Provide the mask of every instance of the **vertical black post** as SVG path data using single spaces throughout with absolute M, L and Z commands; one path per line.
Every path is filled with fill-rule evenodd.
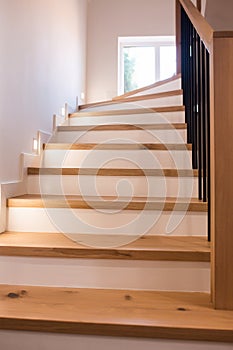
M 210 205 L 211 189 L 210 191 L 211 186 L 211 182 L 210 163 L 210 61 L 209 54 L 206 49 L 206 64 L 207 84 L 207 99 L 206 97 L 207 102 L 206 111 L 207 109 L 206 122 L 207 147 L 207 160 L 208 158 L 207 165 L 207 182 L 208 202 L 208 240 L 211 241 L 211 210 Z
M 204 44 L 202 43 L 202 74 L 202 78 L 201 82 L 202 86 L 202 134 L 203 156 L 203 175 L 202 173 L 203 179 L 203 201 L 207 203 L 207 158 L 208 154 L 207 139 L 207 93 L 208 95 L 207 86 L 208 82 L 207 65 L 207 51 L 205 48 Z
M 196 57 L 197 73 L 196 77 L 197 95 L 197 113 L 196 113 L 198 129 L 197 137 L 198 149 L 198 195 L 200 201 L 203 198 L 202 193 L 202 161 L 203 152 L 202 135 L 202 76 L 201 65 L 202 67 L 201 44 L 200 38 L 201 37 L 197 36 L 196 41 Z
M 197 169 L 198 165 L 197 154 L 197 83 L 196 78 L 197 74 L 196 57 L 196 32 L 193 26 L 192 27 L 192 43 L 191 48 L 192 52 L 191 63 L 192 61 L 191 74 L 192 79 L 191 77 L 192 82 L 191 89 L 191 120 L 192 140 L 192 155 L 193 169 Z

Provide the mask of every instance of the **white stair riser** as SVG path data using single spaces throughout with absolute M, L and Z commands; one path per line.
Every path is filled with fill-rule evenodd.
M 1 257 L 0 260 L 2 271 L 0 278 L 0 284 L 52 286 L 61 287 L 88 288 L 125 289 L 150 290 L 173 291 L 188 291 L 209 292 L 210 282 L 210 268 L 209 263 L 197 262 L 153 261 L 134 261 L 87 259 L 73 259 L 41 258 Z
M 59 350 L 94 350 L 117 350 L 121 349 L 136 350 L 203 350 L 232 350 L 232 343 L 221 343 L 200 341 L 175 340 L 140 338 L 135 338 L 117 337 L 70 334 L 33 332 L 0 330 L 1 345 L 3 350 L 50 350 L 54 349 Z M 39 344 L 39 347 L 35 348 L 35 344 Z
M 161 85 L 156 87 L 151 88 L 141 92 L 131 95 L 130 96 L 130 97 L 134 96 L 132 97 L 138 96 L 142 96 L 146 94 L 150 94 L 164 92 L 170 91 L 177 90 L 181 89 L 181 78 L 175 80 Z
M 185 111 L 178 111 L 176 112 L 171 112 L 159 113 L 155 112 L 151 113 L 135 114 L 113 115 L 110 114 L 106 116 L 99 116 L 101 115 L 93 116 L 88 116 L 82 115 L 75 117 L 70 118 L 62 125 L 68 125 L 72 126 L 81 125 L 89 125 L 89 126 L 93 125 L 114 124 L 129 124 L 133 125 L 144 124 L 156 124 L 179 123 L 185 123 Z
M 135 102 L 129 102 L 119 103 L 108 105 L 96 106 L 86 108 L 82 111 L 96 111 L 115 110 L 132 109 L 144 107 L 146 108 L 155 107 L 164 107 L 175 106 L 179 106 L 183 105 L 183 96 L 181 95 L 176 95 L 174 96 L 170 96 L 152 99 L 147 99 Z
M 43 154 L 43 160 L 40 166 L 47 167 L 58 167 L 56 168 L 66 167 L 103 168 L 101 167 L 112 168 L 120 168 L 161 169 L 192 169 L 191 156 L 191 151 L 176 151 L 172 150 L 168 151 L 140 150 L 99 150 L 93 149 L 91 150 L 45 150 Z
M 44 194 L 52 194 L 57 195 L 61 194 L 74 195 L 80 195 L 78 194 L 93 196 L 106 196 L 110 195 L 114 196 L 123 195 L 144 196 L 153 197 L 163 197 L 167 196 L 172 197 L 197 197 L 198 193 L 198 179 L 191 177 L 179 177 L 143 176 L 112 176 L 76 175 L 35 175 L 31 176 L 28 176 L 28 184 L 27 189 L 28 193 L 35 194 L 43 193 Z
M 37 232 L 60 232 L 72 234 L 72 239 L 76 240 L 76 234 L 90 234 L 117 235 L 116 240 L 117 245 L 130 243 L 132 235 L 144 236 L 144 234 L 161 235 L 206 235 L 207 231 L 207 215 L 203 212 L 186 212 L 173 211 L 173 212 L 154 210 L 146 210 L 142 211 L 136 210 L 121 210 L 117 211 L 105 210 L 81 209 L 51 208 L 46 209 L 42 208 L 16 208 L 12 207 L 8 209 L 8 214 L 7 231 Z M 101 242 L 102 246 L 106 242 Z
M 130 140 L 143 143 L 186 143 L 187 136 L 186 138 L 187 133 L 186 129 L 177 130 L 174 129 L 170 130 L 130 130 L 108 131 L 93 131 L 89 130 L 85 131 L 62 131 L 58 132 L 51 138 L 50 142 L 65 143 L 97 143 L 106 142 L 110 140 L 123 140 L 127 141 Z

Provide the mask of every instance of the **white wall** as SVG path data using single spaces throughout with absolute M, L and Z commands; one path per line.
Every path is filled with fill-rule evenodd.
M 87 62 L 87 98 L 88 102 L 103 100 L 108 99 L 117 95 L 117 72 L 118 36 L 134 36 L 175 35 L 175 1 L 171 0 L 89 0 L 88 11 L 88 39 Z
M 224 31 L 233 30 L 233 22 L 232 18 L 233 12 L 233 1 L 231 0 L 206 0 L 206 8 L 205 15 L 207 20 L 215 30 Z
M 80 94 L 85 88 L 86 33 L 86 0 L 0 0 L 0 109 L 0 182 L 16 180 L 19 175 L 19 156 L 21 152 L 32 152 L 32 139 L 36 134 L 38 129 L 51 131 L 52 123 L 52 117 L 66 101 L 75 105 L 75 96 Z
M 208 0 L 202 0 L 201 7 L 201 12 L 203 16 L 205 16 L 206 6 L 206 1 Z

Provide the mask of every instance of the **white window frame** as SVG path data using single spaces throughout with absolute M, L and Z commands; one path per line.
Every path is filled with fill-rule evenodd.
M 118 37 L 118 89 L 118 94 L 124 94 L 124 57 L 123 52 L 125 47 L 136 47 L 134 46 L 141 47 L 145 46 L 148 47 L 155 47 L 155 82 L 160 80 L 160 54 L 159 56 L 161 46 L 175 46 L 175 36 L 142 36 L 140 37 Z

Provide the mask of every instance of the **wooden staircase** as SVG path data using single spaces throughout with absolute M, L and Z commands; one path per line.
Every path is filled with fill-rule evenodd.
M 233 342 L 233 313 L 213 310 L 210 299 L 210 273 L 209 269 L 210 246 L 207 240 L 207 205 L 197 199 L 197 173 L 191 169 L 191 146 L 186 143 L 186 128 L 179 75 L 165 82 L 135 92 L 110 102 L 87 105 L 70 116 L 64 124 L 58 127 L 50 142 L 45 144 L 40 167 L 28 167 L 28 194 L 8 199 L 8 230 L 0 236 L 0 257 L 3 269 L 0 289 L 1 301 L 0 328 L 4 329 L 106 336 L 119 337 L 132 337 Z M 166 91 L 172 84 L 172 91 Z

